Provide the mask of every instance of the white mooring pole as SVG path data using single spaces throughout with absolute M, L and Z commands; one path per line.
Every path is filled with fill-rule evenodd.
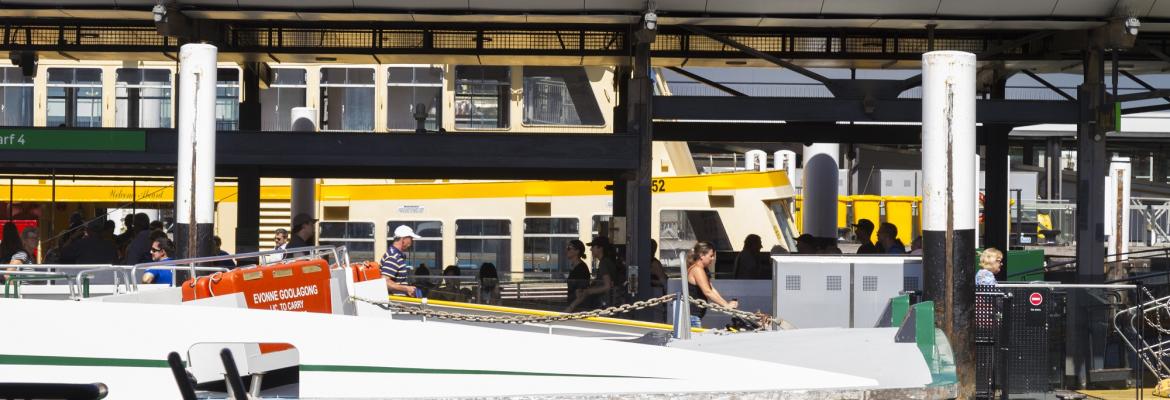
M 803 148 L 802 189 L 803 201 L 802 210 L 803 218 L 802 233 L 806 233 L 820 239 L 837 239 L 839 164 L 840 145 L 835 143 L 815 143 Z
M 175 208 L 177 225 L 175 237 L 180 258 L 212 255 L 212 237 L 213 233 L 216 136 L 215 108 L 217 72 L 217 47 L 207 44 L 192 43 L 183 45 L 180 50 L 178 105 L 178 158 L 175 184 L 176 202 Z
M 976 182 L 971 180 L 975 175 L 973 158 L 976 148 L 975 128 L 976 122 L 976 56 L 970 53 L 953 51 L 936 51 L 924 54 L 922 61 L 922 165 L 924 181 L 923 265 L 925 297 L 935 304 L 936 325 L 945 332 L 954 352 L 959 382 L 959 398 L 974 397 L 975 367 L 973 332 L 975 260 Z
M 300 213 L 304 213 L 317 219 L 316 210 L 315 179 L 311 177 L 298 177 L 291 179 L 290 217 L 294 217 Z M 306 107 L 296 107 L 291 110 L 292 131 L 316 132 L 318 128 L 318 109 Z

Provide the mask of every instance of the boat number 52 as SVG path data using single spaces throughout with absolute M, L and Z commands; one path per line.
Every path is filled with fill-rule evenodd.
M 665 192 L 666 190 L 665 179 L 653 179 L 651 183 L 651 188 L 652 192 Z

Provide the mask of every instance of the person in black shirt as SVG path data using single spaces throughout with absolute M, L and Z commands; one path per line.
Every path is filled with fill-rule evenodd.
M 575 301 L 567 307 L 567 312 L 571 312 L 584 302 L 594 297 L 599 300 L 597 306 L 606 307 L 613 301 L 611 293 L 618 281 L 617 277 L 619 272 L 616 259 L 616 252 L 611 245 L 607 237 L 597 236 L 589 243 L 591 255 L 597 264 L 596 274 L 593 281 L 588 288 L 577 289 Z
M 567 280 L 568 303 L 573 304 L 577 299 L 579 290 L 587 288 L 589 284 L 590 276 L 589 266 L 585 261 L 585 246 L 582 241 L 574 239 L 567 243 L 565 251 L 566 258 L 572 266 L 568 275 Z
M 856 240 L 861 244 L 856 253 L 859 254 L 879 254 L 883 251 L 875 245 L 871 240 L 874 229 L 874 225 L 869 219 L 861 219 L 855 224 L 853 224 Z
M 290 240 L 285 248 L 292 249 L 302 247 L 306 247 L 315 246 L 315 224 L 318 220 L 304 213 L 299 213 L 292 219 Z M 291 253 L 288 257 L 297 257 L 306 253 Z
M 497 304 L 499 297 L 499 276 L 498 271 L 494 264 L 490 262 L 486 262 L 481 265 L 478 273 L 479 289 L 480 294 L 479 299 L 481 304 Z

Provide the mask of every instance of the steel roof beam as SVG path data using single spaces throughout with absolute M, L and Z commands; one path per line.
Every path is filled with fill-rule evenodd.
M 921 99 L 880 99 L 874 100 L 823 98 L 688 96 L 655 96 L 653 106 L 654 120 L 749 122 L 753 121 L 822 122 L 854 121 L 877 122 L 905 122 L 916 123 L 921 121 Z M 1015 100 L 982 100 L 977 100 L 977 122 L 991 124 L 1009 124 L 1076 123 L 1078 114 L 1077 103 L 1065 101 Z

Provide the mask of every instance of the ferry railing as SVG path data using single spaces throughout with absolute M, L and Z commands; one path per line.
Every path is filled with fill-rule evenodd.
M 2 275 L 7 278 L 4 281 L 4 298 L 19 297 L 19 288 L 22 282 L 31 282 L 42 281 L 49 282 L 61 279 L 68 279 L 67 275 L 60 273 L 45 271 L 13 271 Z
M 130 270 L 131 276 L 137 276 L 137 271 L 141 269 L 169 269 L 173 272 L 180 269 L 187 269 L 193 278 L 200 271 L 211 271 L 220 272 L 232 269 L 225 267 L 213 267 L 201 266 L 197 264 L 210 264 L 215 262 L 243 260 L 256 260 L 258 265 L 276 265 L 305 259 L 320 258 L 331 259 L 333 263 L 331 269 L 339 268 L 350 264 L 350 260 L 345 246 L 310 246 L 286 249 L 279 249 L 257 252 L 210 256 L 152 262 L 135 264 Z M 267 261 L 275 255 L 280 255 L 281 259 L 271 262 Z M 137 291 L 137 282 L 133 282 L 133 287 Z M 284 257 L 292 253 L 293 257 Z

